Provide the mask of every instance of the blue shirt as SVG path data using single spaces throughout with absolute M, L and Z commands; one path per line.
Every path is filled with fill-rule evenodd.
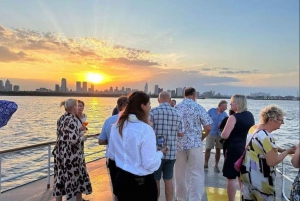
M 112 125 L 116 123 L 119 117 L 119 114 L 115 115 L 114 115 L 108 118 L 105 122 L 102 128 L 102 130 L 99 136 L 98 137 L 99 140 L 106 140 L 108 141 L 108 145 L 106 147 L 106 152 L 105 156 L 108 157 L 108 150 L 110 134 Z
M 213 122 L 211 125 L 211 130 L 209 134 L 213 136 L 219 135 L 220 131 L 219 133 L 219 126 L 224 118 L 228 116 L 226 112 L 221 112 L 223 113 L 218 114 L 217 108 L 213 108 L 209 109 L 208 113 L 211 118 Z

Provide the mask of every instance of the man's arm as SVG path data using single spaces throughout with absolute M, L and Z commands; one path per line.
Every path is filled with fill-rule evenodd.
M 203 127 L 205 128 L 204 129 L 202 133 L 202 141 L 207 137 L 211 130 L 211 125 L 207 125 Z

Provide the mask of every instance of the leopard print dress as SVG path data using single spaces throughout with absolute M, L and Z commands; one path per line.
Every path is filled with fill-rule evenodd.
M 73 197 L 80 193 L 88 194 L 92 194 L 92 188 L 89 176 L 86 169 L 85 161 L 79 128 L 80 124 L 76 117 L 69 113 L 65 113 L 65 114 L 61 116 L 57 122 L 57 141 L 53 151 L 54 159 L 54 175 L 53 196 L 62 196 L 66 195 L 66 199 L 69 200 Z

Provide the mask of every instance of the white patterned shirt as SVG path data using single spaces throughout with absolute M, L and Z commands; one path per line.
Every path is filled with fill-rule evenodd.
M 182 117 L 184 126 L 184 131 L 185 129 L 184 135 L 182 138 L 178 138 L 177 145 L 178 150 L 186 150 L 199 147 L 202 146 L 202 129 L 201 124 L 203 127 L 213 123 L 212 120 L 205 109 L 200 105 L 193 100 L 186 97 L 183 101 L 175 106 L 179 113 Z

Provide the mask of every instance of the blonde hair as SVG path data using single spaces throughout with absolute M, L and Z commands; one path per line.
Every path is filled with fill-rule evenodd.
M 269 119 L 273 119 L 278 120 L 276 119 L 280 116 L 284 116 L 285 114 L 285 113 L 279 106 L 275 105 L 270 105 L 265 108 L 261 110 L 260 115 L 260 121 L 262 124 L 266 124 L 269 120 Z
M 247 111 L 247 100 L 245 96 L 243 95 L 237 94 L 233 96 L 232 95 L 232 100 L 233 98 L 237 106 L 237 112 L 242 112 Z
M 73 107 L 77 105 L 78 101 L 77 99 L 74 99 L 70 98 L 72 99 L 68 99 L 64 101 L 63 100 L 60 104 L 60 107 L 64 106 L 65 110 L 66 111 L 70 111 L 72 108 Z

